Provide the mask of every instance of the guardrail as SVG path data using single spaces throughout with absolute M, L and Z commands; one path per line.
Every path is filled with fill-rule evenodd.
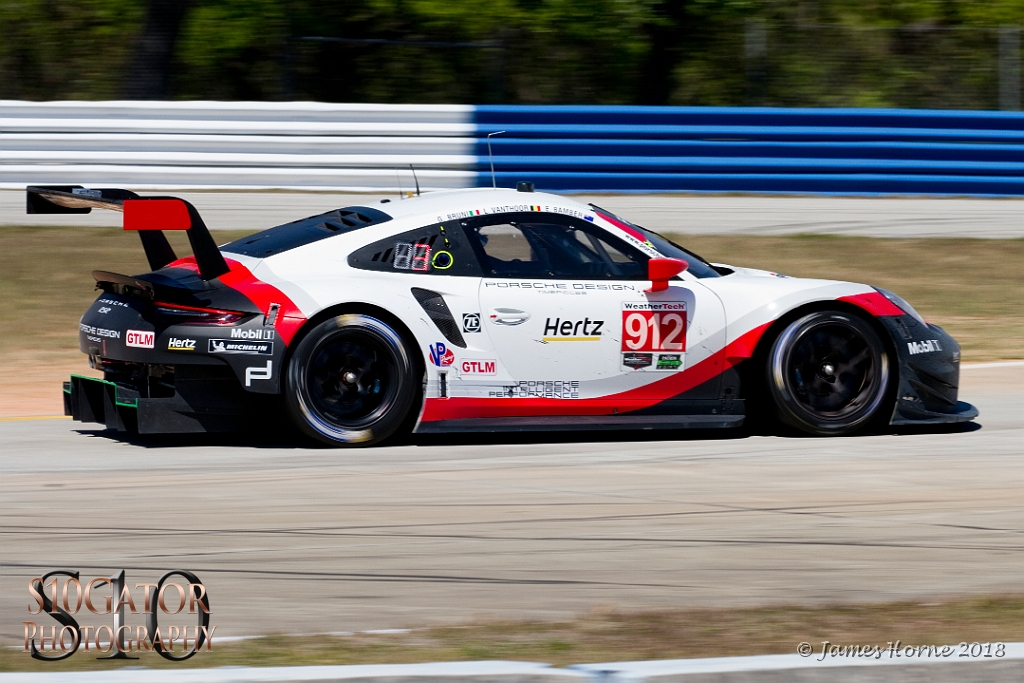
M 476 109 L 475 123 L 481 132 L 505 130 L 506 134 L 492 138 L 500 181 L 506 184 L 528 174 L 539 188 L 561 191 L 663 191 L 897 194 L 1024 195 L 1024 114 L 1017 112 L 935 111 L 904 110 L 664 107 L 482 106 Z M 476 154 L 486 156 L 486 141 L 477 144 Z
M 35 102 L 1 101 L 0 106 L 0 187 L 22 188 L 27 184 L 70 184 L 124 186 L 142 190 L 215 189 L 270 189 L 386 191 L 413 186 L 410 164 L 424 189 L 471 187 L 477 183 L 473 107 L 460 105 L 373 105 L 361 104 L 229 102 Z
M 125 185 L 140 189 L 286 189 L 388 191 L 412 185 L 411 164 L 425 190 L 491 185 L 486 133 L 506 131 L 492 140 L 498 183 L 509 187 L 519 180 L 533 180 L 539 189 L 558 191 L 992 195 L 1024 195 L 1024 114 L 1018 112 L 684 107 L 395 105 L 227 102 L 26 102 L 0 101 L 0 187 L 53 183 Z

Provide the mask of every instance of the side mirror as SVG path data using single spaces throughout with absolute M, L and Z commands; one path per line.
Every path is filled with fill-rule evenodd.
M 648 276 L 652 284 L 651 288 L 644 291 L 651 292 L 658 292 L 668 289 L 668 281 L 673 277 L 681 273 L 686 270 L 688 266 L 687 262 L 680 259 L 668 258 L 653 258 L 648 261 Z

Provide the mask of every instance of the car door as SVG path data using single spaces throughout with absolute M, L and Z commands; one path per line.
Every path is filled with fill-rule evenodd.
M 511 378 L 527 387 L 537 386 L 539 393 L 577 396 L 580 383 L 613 376 L 618 373 L 615 350 L 618 342 L 615 330 L 617 303 L 622 291 L 642 290 L 643 284 L 639 279 L 646 266 L 642 256 L 624 257 L 622 264 L 613 261 L 600 251 L 606 247 L 599 239 L 591 243 L 597 231 L 593 226 L 580 226 L 569 217 L 541 214 L 503 214 L 466 222 L 470 243 L 477 248 L 483 272 L 479 294 L 483 325 Z
M 375 272 L 374 287 L 379 292 L 389 292 L 395 299 L 408 301 L 403 320 L 422 345 L 416 351 L 422 355 L 427 373 L 426 397 L 443 399 L 463 393 L 459 380 L 463 376 L 481 375 L 498 376 L 499 371 L 494 362 L 496 355 L 482 329 L 478 300 L 480 272 L 475 252 L 467 245 L 458 223 L 439 222 L 382 239 L 355 251 L 349 256 L 349 266 Z
M 680 279 L 664 292 L 648 293 L 647 265 L 650 255 L 607 230 L 586 221 L 562 215 L 524 213 L 481 217 L 463 223 L 469 242 L 476 249 L 481 266 L 480 305 L 483 326 L 512 382 L 503 384 L 498 394 L 506 397 L 622 400 L 622 410 L 631 410 L 632 391 L 684 370 L 689 337 L 696 343 L 705 325 L 693 326 L 694 315 L 704 307 L 713 319 L 722 317 L 718 300 L 698 284 Z

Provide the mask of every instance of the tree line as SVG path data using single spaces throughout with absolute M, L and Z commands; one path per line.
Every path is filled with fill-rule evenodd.
M 0 99 L 122 99 L 309 100 L 348 102 L 488 103 L 569 103 L 683 105 L 891 106 L 994 108 L 1007 103 L 1007 79 L 1020 78 L 1019 26 L 1024 22 L 1024 0 L 687 0 L 178 0 L 0 0 Z

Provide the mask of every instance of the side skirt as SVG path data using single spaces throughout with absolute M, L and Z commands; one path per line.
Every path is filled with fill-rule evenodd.
M 599 416 L 545 416 L 523 417 L 473 418 L 420 423 L 413 432 L 422 434 L 464 432 L 508 432 L 618 430 L 637 429 L 643 430 L 666 429 L 717 429 L 738 428 L 743 424 L 744 415 L 603 415 Z

